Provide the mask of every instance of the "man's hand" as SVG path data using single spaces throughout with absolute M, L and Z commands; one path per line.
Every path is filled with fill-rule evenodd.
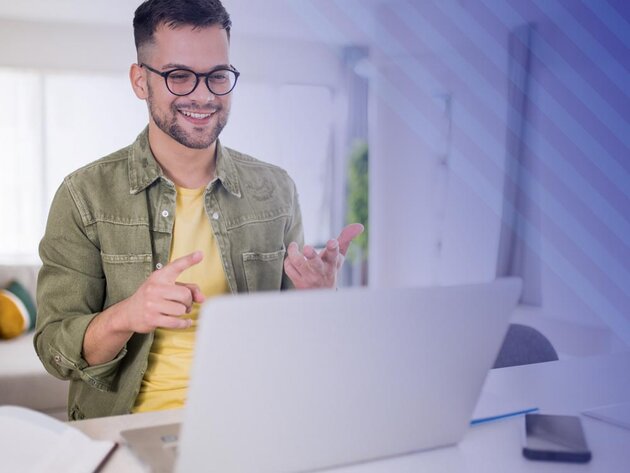
M 180 318 L 191 310 L 193 302 L 202 303 L 205 298 L 197 285 L 175 282 L 182 272 L 201 261 L 203 257 L 202 252 L 195 252 L 173 261 L 161 269 L 153 272 L 132 296 L 108 308 L 93 318 L 87 328 L 83 341 L 83 356 L 89 365 L 96 365 L 112 361 L 135 332 L 148 333 L 159 327 L 178 329 L 190 327 L 192 320 Z
M 125 330 L 141 333 L 148 333 L 159 327 L 175 329 L 189 328 L 193 321 L 181 317 L 190 312 L 193 302 L 200 303 L 206 300 L 197 284 L 181 283 L 175 282 L 181 273 L 190 267 L 199 263 L 203 258 L 202 252 L 198 251 L 177 259 L 168 264 L 161 269 L 154 271 L 130 298 L 125 301 Z
M 350 244 L 353 239 L 363 232 L 364 228 L 361 224 L 355 223 L 347 226 L 342 230 L 338 238 L 329 240 L 323 250 L 319 253 L 312 247 L 306 244 L 301 253 L 296 242 L 290 243 L 287 250 L 288 255 L 284 262 L 284 270 L 297 289 L 312 288 L 336 288 L 338 271 L 341 267 Z

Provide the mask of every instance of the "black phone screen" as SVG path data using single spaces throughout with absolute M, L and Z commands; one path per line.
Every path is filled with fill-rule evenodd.
M 591 458 L 591 453 L 588 448 L 580 420 L 577 416 L 534 414 L 528 414 L 525 418 L 525 444 L 523 448 L 523 453 L 526 458 L 537 460 L 579 462 L 588 462 Z

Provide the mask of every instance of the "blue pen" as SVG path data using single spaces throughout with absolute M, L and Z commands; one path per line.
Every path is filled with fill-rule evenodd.
M 527 414 L 535 412 L 539 410 L 539 408 L 530 408 L 522 410 L 511 412 L 504 414 L 489 417 L 474 419 L 470 421 L 470 426 L 494 421 L 515 416 Z

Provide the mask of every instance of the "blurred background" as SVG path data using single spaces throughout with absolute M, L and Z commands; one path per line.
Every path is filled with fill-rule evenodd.
M 355 247 L 343 276 L 343 285 L 400 286 L 478 282 L 511 275 L 524 278 L 524 291 L 517 319 L 548 334 L 562 356 L 579 356 L 627 350 L 630 345 L 630 5 L 624 0 L 354 0 L 223 0 L 233 20 L 231 62 L 243 73 L 234 92 L 232 115 L 220 139 L 226 145 L 284 167 L 298 183 L 308 244 L 321 245 L 350 221 L 361 221 L 370 230 Z M 133 95 L 127 75 L 135 56 L 131 23 L 138 0 L 0 0 L 0 262 L 34 262 L 51 198 L 67 173 L 132 142 L 148 121 L 145 105 Z

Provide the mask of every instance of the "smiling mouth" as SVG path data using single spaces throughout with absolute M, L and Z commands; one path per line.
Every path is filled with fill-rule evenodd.
M 215 112 L 207 113 L 197 113 L 184 110 L 178 110 L 180 113 L 187 117 L 199 120 L 201 120 L 209 118 Z

